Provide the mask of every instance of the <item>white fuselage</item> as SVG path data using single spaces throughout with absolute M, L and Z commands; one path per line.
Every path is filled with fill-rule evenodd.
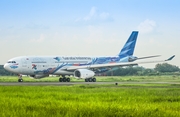
M 67 71 L 66 69 L 71 66 L 77 66 L 90 65 L 88 66 L 95 64 L 115 63 L 120 62 L 127 62 L 129 58 L 121 60 L 120 59 L 118 56 L 110 57 L 72 57 L 46 56 L 21 56 L 23 57 L 18 57 L 11 59 L 4 65 L 5 69 L 9 71 L 17 74 L 32 75 L 46 74 L 61 75 L 73 75 L 73 72 L 75 71 Z

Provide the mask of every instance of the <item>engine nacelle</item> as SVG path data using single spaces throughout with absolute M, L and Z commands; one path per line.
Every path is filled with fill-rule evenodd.
M 80 78 L 84 79 L 93 77 L 95 74 L 93 71 L 86 69 L 78 69 L 74 71 L 74 77 L 79 78 Z
M 44 78 L 45 77 L 49 77 L 49 75 L 30 75 L 30 77 L 32 77 L 36 79 Z

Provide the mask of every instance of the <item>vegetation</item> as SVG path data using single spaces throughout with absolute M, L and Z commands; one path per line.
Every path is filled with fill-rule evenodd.
M 161 75 L 159 76 L 96 76 L 97 82 L 162 82 L 160 81 L 167 82 L 180 82 L 180 76 L 178 75 Z M 40 79 L 34 79 L 30 77 L 24 76 L 23 77 L 23 81 L 26 82 L 59 82 L 59 77 L 48 77 Z M 1 76 L 0 78 L 0 82 L 17 82 L 18 78 L 17 76 Z M 71 82 L 84 82 L 84 79 L 78 79 L 71 77 Z
M 13 76 L 14 74 L 9 72 L 3 68 L 3 65 L 0 65 L 0 76 Z
M 85 85 L 63 86 L 0 86 L 0 95 L 1 99 L 0 104 L 0 116 L 3 117 L 11 116 L 24 117 L 40 117 L 38 116 L 47 117 L 93 117 L 110 117 L 112 116 L 121 117 L 175 117 L 180 116 L 180 98 L 179 85 L 163 84 L 135 84 L 137 85 L 129 84 L 124 85 Z
M 0 86 L 0 117 L 8 117 L 6 116 L 15 117 L 25 117 L 37 117 L 41 116 L 48 117 L 92 117 L 90 116 L 99 117 L 109 117 L 113 116 L 118 117 L 136 117 L 134 116 L 143 117 L 147 116 L 150 117 L 175 117 L 180 116 L 180 92 L 179 90 L 180 84 L 179 67 L 167 64 L 157 64 L 155 69 L 146 69 L 142 67 L 133 67 L 119 68 L 112 73 L 116 76 L 98 77 L 97 75 L 97 81 L 112 82 L 126 82 L 123 84 L 119 83 L 118 85 L 113 84 L 99 85 L 95 85 L 91 83 L 87 85 L 54 86 Z M 12 74 L 4 70 L 2 66 L 0 66 L 0 75 L 7 75 L 0 77 L 0 82 L 17 82 L 17 76 L 7 76 Z M 24 82 L 58 82 L 58 77 L 51 77 L 40 79 L 34 79 L 24 76 Z M 72 77 L 71 82 L 77 81 L 84 82 L 84 80 L 78 80 Z M 163 84 L 163 82 L 168 82 L 167 84 Z M 106 75 L 110 74 L 111 76 L 111 71 Z M 136 82 L 135 84 L 132 82 Z
M 180 71 L 179 67 L 175 66 L 176 65 L 171 65 L 167 63 L 162 63 L 164 64 L 157 64 L 154 69 L 150 69 L 142 67 L 125 67 L 115 68 L 115 71 L 113 68 L 113 71 L 108 71 L 110 72 L 104 73 L 108 76 L 125 76 L 132 75 L 130 76 L 135 75 L 139 76 L 154 75 L 165 75 L 169 74 L 171 75 L 175 73 L 176 74 L 180 75 L 179 71 Z M 16 74 L 14 74 L 9 72 L 4 69 L 2 65 L 0 65 L 0 76 L 12 76 Z
M 111 75 L 116 76 L 126 76 L 131 75 L 131 76 L 133 75 L 142 76 L 161 75 L 172 75 L 177 74 L 175 75 L 180 75 L 180 70 L 178 66 L 172 65 L 167 63 L 163 63 L 161 64 L 157 64 L 154 69 L 145 68 L 141 67 L 134 67 L 130 66 L 132 67 L 119 68 L 115 70 L 107 72 L 106 75 L 111 76 Z
M 176 72 L 180 71 L 179 67 L 174 65 L 171 65 L 167 63 L 162 63 L 164 64 L 158 64 L 155 66 L 155 70 L 159 72 Z

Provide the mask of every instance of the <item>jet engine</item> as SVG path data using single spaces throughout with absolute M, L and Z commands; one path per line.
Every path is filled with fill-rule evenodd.
M 74 71 L 74 77 L 79 78 L 85 79 L 93 77 L 95 74 L 93 71 L 86 69 L 78 69 Z
M 30 75 L 30 77 L 32 77 L 36 79 L 44 78 L 45 77 L 49 77 L 49 75 Z

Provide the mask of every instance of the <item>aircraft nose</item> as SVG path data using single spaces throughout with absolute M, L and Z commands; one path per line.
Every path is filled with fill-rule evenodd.
M 4 65 L 4 69 L 8 70 L 9 67 L 7 63 Z

